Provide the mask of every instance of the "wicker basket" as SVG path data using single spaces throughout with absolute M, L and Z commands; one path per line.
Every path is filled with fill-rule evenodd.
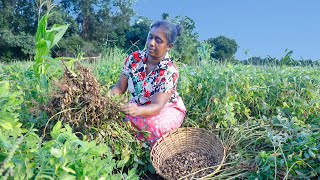
M 151 162 L 155 169 L 157 174 L 166 179 L 171 179 L 167 175 L 161 172 L 160 168 L 163 163 L 165 163 L 165 160 L 173 156 L 178 153 L 184 152 L 188 150 L 200 150 L 205 153 L 209 154 L 216 157 L 218 164 L 215 168 L 214 172 L 209 174 L 214 175 L 221 167 L 225 159 L 225 153 L 226 155 L 225 149 L 221 141 L 215 134 L 204 129 L 198 128 L 180 128 L 167 134 L 166 134 L 159 139 L 154 145 L 151 151 Z

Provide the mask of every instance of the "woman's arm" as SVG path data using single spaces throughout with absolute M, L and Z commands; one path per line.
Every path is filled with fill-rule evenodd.
M 151 99 L 151 104 L 150 104 L 146 106 L 138 106 L 138 105 L 134 103 L 130 103 L 122 106 L 121 109 L 124 113 L 129 115 L 131 116 L 135 116 L 148 117 L 158 115 L 163 107 L 169 100 L 173 93 L 168 93 L 158 92 L 160 93 L 156 93 Z
M 111 92 L 110 90 L 111 95 L 117 95 L 124 94 L 127 89 L 128 85 L 128 77 L 127 77 L 123 74 L 121 74 L 121 75 L 118 82 L 117 83 L 111 90 Z

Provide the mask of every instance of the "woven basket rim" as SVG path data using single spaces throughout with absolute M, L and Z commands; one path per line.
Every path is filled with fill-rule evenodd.
M 215 136 L 219 144 L 221 144 L 221 145 L 223 149 L 223 154 L 220 155 L 223 155 L 221 162 L 218 162 L 220 163 L 216 165 L 217 167 L 212 174 L 211 172 L 210 175 L 214 175 L 215 174 L 220 170 L 222 166 L 225 161 L 226 155 L 226 149 L 224 145 L 218 136 L 214 133 L 210 131 L 203 128 L 189 127 L 182 127 L 169 132 L 165 134 L 160 138 L 159 138 L 153 146 L 151 150 L 150 157 L 151 162 L 156 171 L 156 173 L 165 179 L 170 179 L 165 174 L 161 173 L 158 167 L 155 167 L 155 164 L 153 160 L 154 159 L 154 152 L 157 146 L 162 143 L 165 139 L 172 135 L 177 134 L 177 133 L 190 130 L 195 131 L 206 132 L 212 135 L 213 136 Z

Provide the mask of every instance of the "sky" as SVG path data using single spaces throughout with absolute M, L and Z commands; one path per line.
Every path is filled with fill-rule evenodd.
M 250 57 L 259 56 L 263 58 L 269 56 L 279 58 L 284 57 L 286 53 L 286 49 L 293 51 L 292 57 L 296 59 L 305 59 L 320 60 L 320 0 L 135 0 L 137 1 L 134 7 L 137 16 L 143 16 L 155 21 L 160 20 L 164 12 L 169 13 L 170 17 L 181 16 L 187 16 L 194 20 L 196 27 L 195 32 L 199 33 L 199 41 L 204 40 L 222 35 L 235 40 L 239 46 L 235 57 L 240 60 L 244 60 Z M 247 56 L 243 51 L 249 50 Z

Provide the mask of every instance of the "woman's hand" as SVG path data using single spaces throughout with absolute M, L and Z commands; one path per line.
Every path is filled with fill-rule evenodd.
M 128 77 L 124 76 L 126 75 L 121 74 L 121 75 L 118 82 L 117 83 L 109 92 L 110 95 L 117 95 L 124 94 L 127 89 L 128 85 Z
M 172 93 L 156 93 L 151 99 L 151 104 L 144 106 L 138 106 L 137 104 L 133 103 L 126 104 L 121 106 L 120 109 L 122 112 L 126 114 L 131 116 L 148 117 L 154 116 L 159 114 L 162 109 L 166 103 L 172 95 Z
M 137 117 L 135 116 L 140 116 L 141 114 L 141 106 L 140 108 L 137 104 L 133 103 L 128 103 L 130 104 L 126 104 L 120 107 L 121 111 L 126 114 L 132 116 Z

